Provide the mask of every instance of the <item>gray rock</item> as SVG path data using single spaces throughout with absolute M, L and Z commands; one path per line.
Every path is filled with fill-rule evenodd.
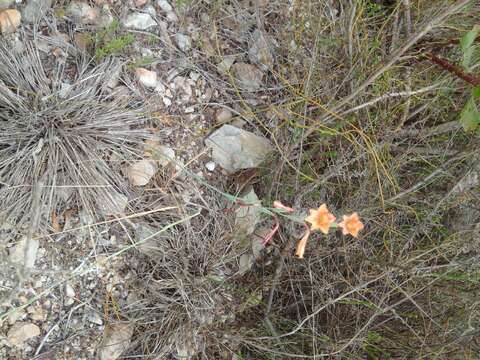
M 235 63 L 232 67 L 235 77 L 238 86 L 243 90 L 252 91 L 258 90 L 262 87 L 263 72 L 255 66 L 251 64 L 245 63 Z
M 157 3 L 157 4 L 162 10 L 166 12 L 170 12 L 173 11 L 173 8 L 169 2 L 165 0 L 158 0 Z
M 178 47 L 183 51 L 187 51 L 191 49 L 191 39 L 187 36 L 181 33 L 177 33 L 176 35 L 175 33 L 175 41 Z
M 35 22 L 45 15 L 46 11 L 51 8 L 53 1 L 51 0 L 29 0 L 24 8 L 22 12 L 23 18 L 26 22 Z M 0 4 L 1 2 L 3 0 L 0 0 Z
M 99 12 L 97 8 L 93 8 L 86 3 L 75 1 L 70 3 L 66 10 L 66 13 L 77 21 L 84 24 L 94 24 L 98 22 L 99 18 Z
M 157 25 L 157 22 L 153 19 L 151 15 L 147 13 L 134 13 L 130 15 L 123 21 L 123 25 L 128 28 L 131 28 L 141 30 L 145 30 L 149 28 Z
M 40 329 L 37 325 L 30 323 L 26 323 L 20 322 L 13 325 L 8 332 L 7 337 L 9 343 L 13 346 L 17 347 L 21 347 L 25 341 L 29 340 L 29 339 L 40 335 Z
M 224 108 L 217 110 L 215 117 L 216 117 L 216 122 L 220 124 L 225 123 L 231 120 L 233 115 L 232 116 L 232 112 L 228 109 Z
M 235 61 L 236 57 L 235 55 L 226 55 L 222 60 L 217 66 L 218 71 L 223 74 L 227 74 L 230 69 Z
M 27 268 L 33 268 L 36 258 L 39 246 L 39 241 L 36 239 L 32 239 L 31 238 L 29 242 L 28 239 L 25 235 L 20 240 L 10 251 L 10 259 L 12 263 L 18 264 L 26 267 Z
M 252 206 L 244 206 L 238 207 L 235 212 L 235 227 L 236 231 L 243 233 L 245 235 L 250 235 L 254 232 L 257 225 L 260 221 L 260 215 L 261 213 L 260 208 L 261 202 L 256 194 L 253 189 L 242 197 L 243 201 Z
M 272 149 L 270 142 L 266 139 L 249 132 L 230 125 L 224 125 L 210 135 L 205 141 L 206 145 L 212 148 L 212 157 L 214 161 L 225 169 L 228 173 L 232 173 L 242 169 L 253 168 L 261 164 Z
M 91 311 L 93 312 L 88 313 L 86 318 L 87 320 L 88 321 L 94 324 L 101 325 L 103 324 L 103 320 L 99 313 L 95 311 Z
M 262 70 L 266 70 L 271 69 L 274 63 L 273 48 L 273 40 L 268 36 L 264 34 L 259 30 L 255 30 L 252 37 L 252 43 L 248 53 L 250 61 L 259 65 Z

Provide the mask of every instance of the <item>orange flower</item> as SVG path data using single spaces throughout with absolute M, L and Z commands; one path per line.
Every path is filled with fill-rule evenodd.
M 304 221 L 311 223 L 311 230 L 320 229 L 324 234 L 328 234 L 329 229 L 334 222 L 336 218 L 327 208 L 326 204 L 322 204 L 318 209 L 319 210 L 310 209 L 310 215 Z
M 297 245 L 295 254 L 298 258 L 302 259 L 304 254 L 308 238 L 309 238 L 310 234 L 310 230 L 306 225 L 306 231 L 304 235 Z
M 342 228 L 342 232 L 344 236 L 345 235 L 349 234 L 355 237 L 357 237 L 360 230 L 361 231 L 364 227 L 363 223 L 360 220 L 358 214 L 355 212 L 349 216 L 343 215 L 343 221 L 338 224 L 338 226 Z

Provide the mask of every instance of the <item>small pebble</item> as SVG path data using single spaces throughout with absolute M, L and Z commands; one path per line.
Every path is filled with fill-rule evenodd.
M 210 161 L 206 163 L 205 166 L 208 171 L 212 172 L 214 171 L 216 167 L 216 163 L 212 161 Z
M 134 71 L 138 79 L 145 87 L 154 88 L 157 86 L 157 76 L 156 72 L 147 70 L 148 69 L 142 68 L 138 68 Z

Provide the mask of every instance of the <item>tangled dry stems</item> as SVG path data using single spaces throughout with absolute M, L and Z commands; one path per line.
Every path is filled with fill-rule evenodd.
M 408 0 L 391 7 L 382 7 L 380 12 L 366 6 L 374 2 L 326 1 L 319 6 L 293 10 L 290 27 L 273 26 L 290 14 L 273 4 L 263 10 L 265 27 L 286 42 L 279 47 L 287 50 L 292 39 L 299 42 L 294 50 L 278 54 L 279 69 L 271 73 L 275 85 L 264 93 L 272 100 L 269 108 L 277 117 L 267 115 L 267 109 L 237 111 L 254 126 L 268 132 L 279 144 L 277 161 L 267 165 L 256 189 L 268 206 L 276 198 L 297 208 L 314 208 L 326 200 L 336 211 L 347 212 L 358 209 L 367 226 L 359 241 L 338 235 L 313 238 L 303 261 L 292 258 L 288 245 L 297 235 L 294 228 L 284 223 L 274 242 L 278 249 L 260 261 L 248 274 L 234 277 L 239 253 L 231 241 L 232 221 L 224 214 L 225 203 L 218 193 L 191 200 L 193 209 L 202 209 L 202 216 L 157 240 L 150 256 L 143 255 L 135 286 L 139 299 L 121 313 L 138 325 L 130 354 L 147 358 L 185 356 L 220 358 L 240 354 L 247 358 L 432 358 L 473 357 L 479 346 L 475 338 L 480 321 L 475 297 L 478 285 L 478 218 L 476 189 L 463 186 L 461 191 L 452 191 L 479 161 L 473 150 L 479 141 L 458 131 L 455 121 L 456 103 L 466 91 L 462 82 L 415 58 L 419 47 L 430 41 L 452 37 L 451 28 L 438 28 L 428 34 L 430 40 L 419 44 L 355 97 L 351 96 L 380 63 L 396 51 L 399 42 L 409 38 L 409 27 L 429 23 L 433 12 L 445 10 L 447 2 L 440 1 L 435 9 L 424 4 L 413 10 Z M 7 209 L 13 210 L 7 190 L 29 174 L 32 184 L 46 176 L 47 184 L 59 184 L 49 167 L 67 176 L 67 181 L 78 180 L 80 168 L 55 167 L 67 159 L 58 153 L 61 148 L 78 160 L 95 139 L 75 117 L 76 131 L 55 128 L 55 136 L 44 126 L 41 134 L 50 136 L 40 148 L 41 159 L 60 159 L 40 170 L 31 159 L 41 136 L 23 122 L 18 133 L 26 152 L 16 156 L 4 137 L 0 143 L 15 177 L 2 172 Z M 114 137 L 98 124 L 106 148 L 136 143 L 119 128 Z M 87 170 L 86 185 L 98 176 L 122 190 L 120 178 L 106 176 L 105 158 L 96 153 L 103 167 Z M 0 108 L 8 109 L 9 118 L 22 108 L 16 92 L 8 92 Z M 325 110 L 330 105 L 344 103 L 335 128 L 318 120 L 334 116 Z M 447 20 L 455 24 L 469 24 L 478 5 Z M 31 190 L 14 190 L 22 204 L 31 204 Z M 239 93 L 219 75 L 219 83 L 226 86 L 225 94 L 236 100 Z M 179 215 L 150 219 L 149 225 L 157 228 Z M 241 47 L 226 29 L 219 36 L 237 49 Z M 53 204 L 57 196 L 46 190 L 41 197 Z M 62 134 L 62 147 L 45 147 Z M 439 83 L 440 91 L 414 92 Z M 70 148 L 69 135 L 85 146 Z M 454 49 L 439 49 L 454 57 Z M 136 154 L 132 149 L 119 158 Z M 86 204 L 91 193 L 83 193 Z M 15 167 L 15 161 L 23 163 L 23 167 Z M 385 97 L 385 93 L 403 95 Z M 19 106 L 7 106 L 15 100 Z
M 25 223 L 32 220 L 32 215 L 41 213 L 43 218 L 39 225 L 45 230 L 51 213 L 77 207 L 83 208 L 94 216 L 102 210 L 104 214 L 115 211 L 119 201 L 118 196 L 126 196 L 129 190 L 121 171 L 121 166 L 128 161 L 139 157 L 138 145 L 145 136 L 145 130 L 138 130 L 145 121 L 141 113 L 128 100 L 112 97 L 108 85 L 120 65 L 110 60 L 95 66 L 80 57 L 76 63 L 42 53 L 34 43 L 26 41 L 19 50 L 14 44 L 2 43 L 0 47 L 0 196 L 2 203 L 1 216 L 14 223 Z

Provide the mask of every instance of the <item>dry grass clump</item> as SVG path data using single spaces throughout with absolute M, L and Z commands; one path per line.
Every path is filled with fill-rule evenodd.
M 103 214 L 115 213 L 128 189 L 120 170 L 124 162 L 138 157 L 136 146 L 145 135 L 139 126 L 145 121 L 139 111 L 128 100 L 116 98 L 109 86 L 120 65 L 110 60 L 95 66 L 77 54 L 68 53 L 73 49 L 67 44 L 48 44 L 48 40 L 41 37 L 34 42 L 25 40 L 21 45 L 5 42 L 0 45 L 0 197 L 2 204 L 1 215 L 13 222 L 25 223 L 43 213 L 44 218 L 35 220 L 42 227 L 49 223 L 49 217 L 52 212 L 60 212 L 69 208 L 82 207 L 92 214 L 97 214 L 100 208 Z M 38 45 L 41 41 L 48 46 L 56 45 L 55 56 L 40 49 Z
M 234 352 L 237 346 L 231 349 L 233 343 L 224 337 L 234 322 L 237 313 L 241 313 L 248 299 L 249 293 L 233 280 L 238 269 L 238 257 L 242 253 L 233 237 L 231 217 L 224 212 L 227 203 L 216 194 L 209 191 L 200 191 L 192 182 L 188 181 L 197 192 L 191 197 L 189 205 L 182 206 L 180 210 L 167 215 L 145 217 L 144 222 L 135 224 L 135 240 L 140 241 L 150 236 L 163 227 L 193 213 L 198 214 L 186 223 L 179 225 L 153 237 L 137 247 L 138 251 L 132 257 L 138 274 L 133 284 L 137 300 L 123 310 L 122 315 L 135 320 L 136 328 L 135 335 L 136 345 L 130 350 L 131 354 L 142 355 L 148 358 L 164 357 L 168 358 L 200 356 L 211 356 Z M 153 193 L 146 202 L 158 203 L 158 193 Z

